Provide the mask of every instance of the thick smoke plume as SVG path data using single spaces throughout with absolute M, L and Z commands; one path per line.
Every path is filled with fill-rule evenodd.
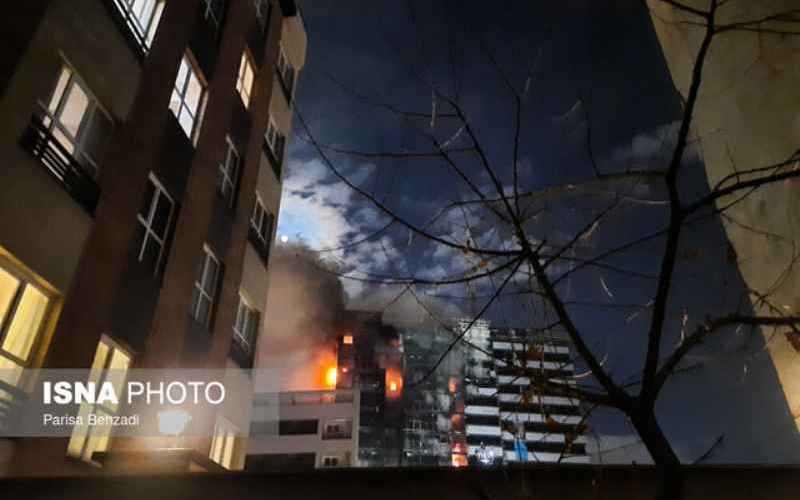
M 336 275 L 325 270 L 335 270 L 332 266 L 305 247 L 298 245 L 281 245 L 274 248 L 270 263 L 269 291 L 266 311 L 264 315 L 265 327 L 258 345 L 257 367 L 272 370 L 279 370 L 280 390 L 309 390 L 329 388 L 325 380 L 325 371 L 336 364 L 335 346 L 337 334 L 336 324 L 345 309 L 345 296 L 342 285 Z

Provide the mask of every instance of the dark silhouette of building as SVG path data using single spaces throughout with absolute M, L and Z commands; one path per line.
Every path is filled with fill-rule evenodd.
M 266 297 L 268 259 L 279 204 L 286 138 L 291 130 L 291 107 L 298 74 L 305 61 L 306 35 L 294 0 L 73 0 L 69 1 L 29 0 L 6 5 L 0 26 L 5 38 L 0 53 L 0 114 L 3 118 L 0 145 L 4 166 L 0 173 L 0 369 L 5 375 L 0 383 L 0 418 L 8 416 L 32 388 L 31 368 L 130 368 L 251 368 Z M 112 457 L 120 445 L 96 429 L 76 429 L 71 439 L 24 439 L 11 442 L 11 460 L 0 467 L 12 473 L 50 473 L 95 471 L 98 451 Z M 192 445 L 195 452 L 225 468 L 242 468 L 249 415 L 218 415 L 214 425 L 224 437 L 203 439 Z

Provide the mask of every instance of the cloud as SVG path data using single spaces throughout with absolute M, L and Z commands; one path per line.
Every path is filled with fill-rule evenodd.
M 680 122 L 676 121 L 659 126 L 652 130 L 635 135 L 629 143 L 616 147 L 601 158 L 600 164 L 606 166 L 614 171 L 633 168 L 665 168 L 670 160 L 676 144 L 680 126 Z M 690 137 L 688 145 L 684 154 L 684 161 L 690 161 L 698 158 L 699 154 Z
M 383 223 L 370 206 L 356 199 L 356 193 L 334 178 L 326 166 L 318 158 L 304 161 L 295 161 L 284 183 L 278 234 L 289 236 L 290 240 L 300 240 L 314 250 L 322 251 L 324 257 L 336 262 L 345 273 L 356 269 L 361 277 L 367 273 L 380 273 L 389 269 L 391 264 L 400 264 L 400 252 L 391 238 L 384 236 L 368 240 L 358 245 L 349 247 L 348 243 L 361 239 L 375 232 Z M 345 290 L 351 298 L 359 296 L 365 289 L 365 283 L 344 279 Z M 353 166 L 358 169 L 350 178 L 363 182 L 368 176 L 372 166 L 368 164 Z

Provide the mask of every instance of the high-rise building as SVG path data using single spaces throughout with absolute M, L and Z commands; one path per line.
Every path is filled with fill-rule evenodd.
M 458 344 L 446 357 L 441 358 L 455 337 L 453 331 L 445 326 L 428 323 L 401 327 L 403 350 L 403 377 L 404 381 L 403 402 L 403 449 L 401 464 L 405 466 L 439 466 L 462 465 L 465 449 L 465 441 L 463 431 L 463 403 L 462 394 L 465 351 Z
M 384 323 L 381 312 L 372 311 L 348 310 L 340 320 L 341 334 L 338 338 L 337 357 L 337 388 L 355 389 L 360 393 L 359 444 L 357 465 L 365 467 L 399 466 L 401 442 L 402 404 L 403 379 L 400 370 L 402 347 L 396 329 Z
M 535 389 L 531 382 L 533 377 L 544 377 L 564 383 L 574 383 L 574 369 L 569 338 L 564 332 L 553 330 L 544 332 L 522 329 L 490 328 L 486 322 L 477 322 L 466 332 L 465 339 L 471 345 L 465 349 L 466 355 L 464 385 L 466 403 L 464 407 L 465 429 L 470 462 L 496 463 L 501 462 L 548 462 L 589 463 L 585 447 L 585 424 L 580 400 L 550 394 L 542 390 Z M 469 325 L 470 321 L 462 320 L 459 325 L 462 332 Z
M 298 75 L 304 64 L 307 34 L 294 0 L 73 0 L 69 1 L 31 0 L 6 5 L 0 26 L 5 38 L 0 54 L 0 115 L 5 123 L 0 131 L 0 254 L 0 418 L 5 418 L 31 389 L 33 368 L 216 368 L 251 367 L 266 299 L 268 257 L 278 211 L 286 140 L 291 131 L 292 104 Z M 99 467 L 98 452 L 113 455 L 116 441 L 100 430 L 76 429 L 72 438 L 15 440 L 10 462 L 0 464 L 0 469 L 12 473 L 81 473 Z M 214 462 L 199 467 L 240 468 L 244 462 L 244 442 L 250 415 L 217 415 L 218 436 L 197 441 L 185 468 L 198 466 L 200 456 Z

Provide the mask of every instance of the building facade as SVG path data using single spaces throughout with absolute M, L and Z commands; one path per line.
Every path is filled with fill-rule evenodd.
M 279 207 L 285 144 L 291 130 L 291 108 L 298 75 L 305 61 L 306 37 L 302 19 L 293 0 L 87 0 L 63 1 L 33 0 L 8 6 L 1 27 L 8 43 L 1 52 L 0 114 L 6 122 L 0 134 L 0 151 L 7 166 L 0 174 L 0 365 L 0 417 L 13 411 L 14 401 L 25 397 L 32 387 L 34 368 L 251 368 L 266 299 L 268 257 Z M 77 429 L 70 439 L 24 439 L 10 442 L 12 459 L 0 466 L 7 473 L 84 473 L 98 471 L 97 453 L 110 454 L 127 446 L 105 435 L 91 435 Z M 249 415 L 236 412 L 208 423 L 226 437 L 199 440 L 191 446 L 194 453 L 228 469 L 243 466 Z
M 258 394 L 255 399 L 246 463 L 247 471 L 292 471 L 319 468 L 351 467 L 357 464 L 359 445 L 359 423 L 360 393 L 356 390 L 335 389 L 327 391 L 308 391 Z
M 704 164 L 710 187 L 735 173 L 788 161 L 784 171 L 798 168 L 798 138 L 800 134 L 800 72 L 800 37 L 776 33 L 794 27 L 786 14 L 786 22 L 751 23 L 746 29 L 717 33 L 707 53 L 692 122 L 692 140 Z M 721 462 L 796 463 L 800 458 L 800 335 L 790 331 L 776 336 L 771 328 L 763 327 L 753 348 L 725 354 L 726 358 L 702 376 L 686 379 L 695 387 L 705 387 L 715 398 L 713 406 L 704 398 L 703 405 L 720 409 L 706 418 L 697 418 L 690 429 L 696 435 L 712 441 L 720 432 L 725 434 L 727 445 L 716 451 L 712 459 Z M 729 259 L 736 265 L 748 289 L 767 295 L 774 308 L 766 306 L 755 293 L 746 298 L 755 315 L 796 315 L 800 307 L 800 274 L 794 264 L 797 236 L 800 232 L 800 192 L 796 178 L 751 191 L 734 201 L 731 197 L 719 199 L 717 208 L 726 210 L 721 220 L 730 244 Z M 685 98 L 689 91 L 693 67 L 704 33 L 704 20 L 661 1 L 647 0 L 653 25 L 676 90 Z M 754 0 L 746 2 L 720 2 L 714 19 L 719 26 L 761 19 L 769 20 L 779 13 L 796 13 L 796 0 Z M 692 9 L 708 10 L 710 3 L 704 0 L 688 0 L 681 2 Z M 689 458 L 702 455 L 710 444 L 694 438 L 703 444 L 692 449 Z M 682 388 L 676 383 L 673 390 L 676 397 L 682 395 Z M 687 430 L 665 428 L 668 435 Z M 761 353 L 769 353 L 765 361 Z
M 487 322 L 477 322 L 467 331 L 465 338 L 472 346 L 466 350 L 464 385 L 465 398 L 464 415 L 468 462 L 488 464 L 522 462 L 542 462 L 589 463 L 586 451 L 585 423 L 580 400 L 551 395 L 541 390 L 535 390 L 531 384 L 532 377 L 542 377 L 566 383 L 574 383 L 574 366 L 568 337 L 562 332 L 535 332 L 523 329 L 490 328 Z M 461 331 L 467 328 L 470 322 L 461 320 L 460 325 Z

